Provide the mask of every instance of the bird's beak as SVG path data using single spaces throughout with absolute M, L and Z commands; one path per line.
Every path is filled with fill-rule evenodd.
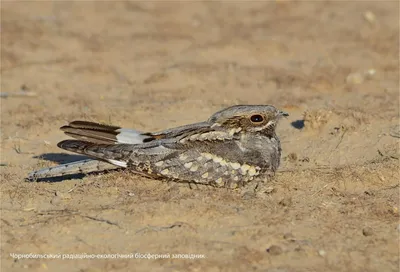
M 282 116 L 287 117 L 290 115 L 288 113 L 283 111 L 279 111 L 279 115 Z

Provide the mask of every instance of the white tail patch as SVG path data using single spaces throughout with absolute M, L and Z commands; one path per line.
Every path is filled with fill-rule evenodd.
M 116 136 L 118 143 L 129 144 L 143 144 L 143 140 L 147 138 L 149 138 L 148 137 L 144 135 L 139 131 L 138 131 L 131 129 L 122 128 L 115 131 L 120 133 Z
M 126 168 L 127 166 L 127 162 L 114 160 L 112 159 L 108 159 L 107 161 L 114 165 Z

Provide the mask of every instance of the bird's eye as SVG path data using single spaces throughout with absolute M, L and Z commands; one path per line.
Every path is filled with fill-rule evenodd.
M 250 118 L 251 122 L 258 124 L 263 122 L 264 120 L 263 116 L 262 116 L 258 114 L 254 115 L 253 114 Z

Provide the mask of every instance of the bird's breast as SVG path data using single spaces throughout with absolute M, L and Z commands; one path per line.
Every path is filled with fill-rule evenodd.
M 281 151 L 280 142 L 277 137 L 271 137 L 256 135 L 243 135 L 238 143 L 238 146 L 244 153 L 253 154 L 253 157 L 258 156 L 259 157 L 252 160 L 259 160 L 258 164 L 262 169 L 275 171 L 279 165 L 280 161 Z

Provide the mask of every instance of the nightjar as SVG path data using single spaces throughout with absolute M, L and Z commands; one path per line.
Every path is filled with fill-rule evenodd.
M 78 173 L 84 173 L 119 168 L 126 168 L 143 175 L 153 178 L 160 178 L 204 184 L 220 187 L 237 188 L 258 177 L 273 176 L 279 165 L 281 154 L 281 147 L 279 139 L 275 131 L 276 126 L 281 117 L 289 115 L 270 105 L 235 105 L 214 113 L 207 121 L 178 127 L 154 133 L 145 133 L 135 130 L 83 121 L 75 121 L 66 126 L 61 127 L 65 134 L 77 140 L 63 140 L 57 145 L 63 149 L 91 157 L 91 159 L 61 165 L 32 172 L 29 176 L 31 180 Z

